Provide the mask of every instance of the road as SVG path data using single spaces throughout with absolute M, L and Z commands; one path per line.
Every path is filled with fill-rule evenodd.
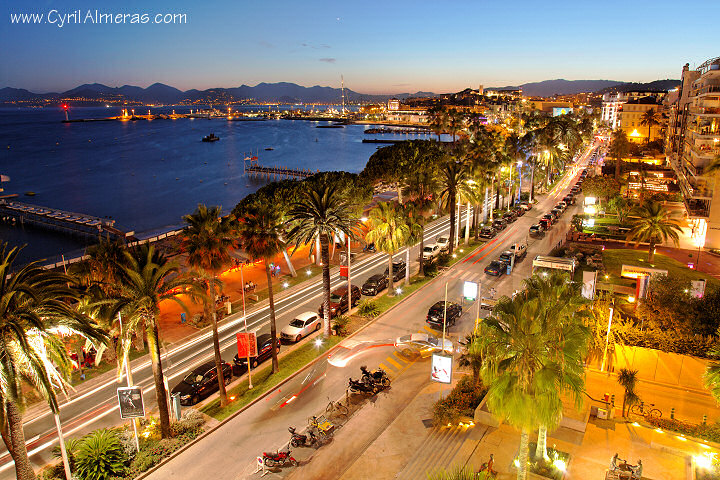
M 380 394 L 378 401 L 387 395 L 407 395 L 422 388 L 429 381 L 429 375 L 418 375 L 418 364 L 425 363 L 429 372 L 428 360 L 407 361 L 393 351 L 392 340 L 401 335 L 429 330 L 425 322 L 427 311 L 432 304 L 442 299 L 447 285 L 448 299 L 461 302 L 462 286 L 465 281 L 481 282 L 484 292 L 494 287 L 497 296 L 506 295 L 521 287 L 523 279 L 529 276 L 532 268 L 532 258 L 540 254 L 546 254 L 564 236 L 573 213 L 580 208 L 580 202 L 567 210 L 544 238 L 529 241 L 527 257 L 516 266 L 512 274 L 493 278 L 483 273 L 485 265 L 513 243 L 526 240 L 529 227 L 548 211 L 563 197 L 578 173 L 577 169 L 570 170 L 557 187 L 529 212 L 474 252 L 472 256 L 452 267 L 444 274 L 353 337 L 349 345 L 367 345 L 375 348 L 366 348 L 343 367 L 332 366 L 325 358 L 299 375 L 291 382 L 225 423 L 206 438 L 187 449 L 147 478 L 155 480 L 177 478 L 197 478 L 208 477 L 220 479 L 252 478 L 255 458 L 263 452 L 280 449 L 289 441 L 288 426 L 305 427 L 308 417 L 322 412 L 329 399 L 339 399 L 345 395 L 348 377 L 358 378 L 359 365 L 385 368 L 393 380 L 393 388 Z M 466 305 L 460 321 L 449 329 L 448 336 L 455 341 L 473 330 L 477 309 L 475 304 Z M 353 455 L 349 454 L 344 460 L 332 459 L 332 470 L 342 472 L 342 461 L 351 462 Z M 296 399 L 281 408 L 282 401 L 297 393 Z M 303 307 L 298 306 L 294 311 L 300 311 Z
M 107 380 L 87 391 L 81 390 L 60 404 L 60 414 L 64 435 L 68 437 L 77 437 L 95 429 L 117 425 L 121 422 L 117 404 L 116 389 L 119 385 L 111 373 Z M 213 358 L 211 332 L 206 332 L 162 353 L 164 371 L 171 388 L 183 378 L 184 374 L 193 368 Z M 51 450 L 58 440 L 53 417 L 46 411 L 24 422 L 24 429 L 31 462 L 38 467 L 46 464 L 52 460 Z M 321 279 L 318 280 L 276 300 L 276 319 L 279 330 L 286 325 L 299 313 L 306 311 L 316 311 L 321 301 L 322 290 Z M 219 328 L 222 357 L 230 362 L 237 351 L 235 334 L 244 327 L 241 314 L 234 314 L 222 322 Z M 357 262 L 352 266 L 352 284 L 361 285 L 371 275 L 384 272 L 387 265 L 386 254 L 376 253 Z M 154 385 L 148 358 L 133 362 L 133 382 L 143 388 L 146 409 L 155 406 Z M 269 307 L 263 307 L 248 313 L 248 330 L 269 333 Z M 449 218 L 443 217 L 426 226 L 425 242 L 434 242 L 437 235 L 449 232 Z M 0 480 L 14 478 L 14 465 L 6 449 L 2 448 L 0 452 Z M 339 273 L 331 275 L 332 288 L 345 284 L 345 279 L 340 280 Z M 419 246 L 411 249 L 411 258 L 419 257 Z M 405 259 L 405 252 L 395 255 L 397 259 Z

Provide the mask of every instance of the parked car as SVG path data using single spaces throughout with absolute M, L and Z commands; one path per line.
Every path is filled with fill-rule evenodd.
M 498 258 L 498 261 L 504 264 L 505 266 L 506 267 L 512 263 L 513 263 L 518 260 L 516 258 L 513 262 L 513 257 L 515 256 L 513 251 L 507 250 L 508 251 L 503 251 Z
M 188 406 L 194 405 L 215 392 L 219 390 L 216 365 L 214 359 L 197 367 L 187 374 L 170 392 L 174 395 L 179 395 L 181 405 Z M 226 386 L 232 378 L 232 368 L 228 363 L 223 361 L 222 366 L 223 373 Z
M 429 309 L 426 320 L 426 323 L 435 328 L 439 329 L 443 329 L 443 319 L 446 314 L 446 320 L 445 324 L 446 328 L 455 324 L 457 320 L 462 314 L 462 308 L 459 304 L 452 302 L 447 302 L 447 311 L 445 312 L 445 301 L 438 301 Z
M 349 310 L 348 301 L 347 286 L 342 286 L 331 292 L 330 299 L 330 319 Z M 360 288 L 355 285 L 352 285 L 352 306 L 354 307 L 358 302 L 361 296 Z M 321 317 L 324 315 L 323 304 L 321 304 L 318 310 L 318 312 Z
M 517 217 L 523 216 L 526 212 L 526 210 L 519 206 L 515 206 L 513 209 L 513 211 Z
M 405 277 L 406 271 L 406 264 L 404 260 L 398 260 L 393 262 L 393 281 L 397 282 L 398 281 Z M 387 278 L 389 274 L 389 268 L 386 268 L 384 274 Z
M 259 364 L 270 358 L 272 354 L 272 336 L 267 332 L 266 334 L 261 334 L 256 337 L 257 349 L 257 356 L 254 357 L 250 356 L 250 364 L 254 369 Z M 247 357 L 239 358 L 237 354 L 233 357 L 233 372 L 237 377 L 247 371 Z M 276 351 L 279 353 L 281 346 L 278 340 Z
M 281 339 L 289 341 L 298 342 L 304 337 L 320 329 L 322 325 L 322 320 L 315 312 L 305 312 L 295 317 L 295 318 L 286 326 L 281 329 Z
M 552 225 L 552 220 L 547 218 L 543 218 L 539 220 L 538 224 L 542 227 L 543 227 L 543 234 L 544 236 L 544 232 L 550 229 Z
M 513 221 L 517 220 L 517 216 L 514 211 L 508 211 L 503 214 L 503 219 L 508 223 L 515 222 Z
M 561 211 L 557 209 L 554 209 L 549 212 L 549 213 L 553 218 L 553 222 L 556 223 L 559 218 L 561 213 L 563 213 Z
M 518 204 L 518 206 L 521 208 L 527 211 L 531 210 L 532 208 L 532 204 L 527 201 L 523 201 Z
M 556 218 L 559 218 L 562 214 L 564 212 L 561 206 L 555 206 L 551 211 L 552 214 L 556 215 Z
M 575 203 L 575 199 L 573 195 L 571 194 L 564 196 L 563 201 L 568 205 L 574 205 Z
M 486 227 L 482 227 L 478 235 L 480 238 L 484 238 L 488 239 L 492 238 L 496 235 L 496 231 L 493 227 L 489 226 L 484 226 Z
M 502 262 L 497 260 L 493 260 L 485 267 L 484 272 L 487 274 L 495 276 L 500 276 L 506 273 L 506 265 Z
M 428 261 L 432 261 L 441 254 L 440 247 L 436 244 L 431 244 L 429 245 L 425 245 L 422 252 L 423 260 Z
M 502 230 L 506 227 L 507 223 L 506 221 L 500 218 L 495 218 L 492 224 L 492 227 L 498 232 Z
M 453 353 L 453 344 L 451 340 L 445 338 L 443 347 L 443 340 L 427 333 L 415 333 L 398 337 L 394 343 L 396 350 L 404 356 L 408 358 L 423 357 L 427 357 L 435 353 Z
M 363 295 L 370 296 L 374 296 L 378 294 L 383 289 L 387 288 L 388 284 L 388 279 L 387 275 L 379 274 L 375 274 L 368 278 L 363 285 L 361 291 Z
M 551 225 L 555 223 L 556 217 L 550 213 L 546 213 L 548 214 L 544 214 L 542 218 L 541 216 L 541 220 L 547 220 L 549 223 Z
M 450 243 L 449 236 L 438 236 L 436 240 L 436 244 L 440 249 L 441 252 L 445 252 L 449 251 Z
M 510 246 L 510 251 L 514 252 L 516 255 L 516 261 L 518 260 L 522 260 L 527 254 L 527 244 L 525 243 L 515 243 Z
M 533 237 L 540 237 L 544 236 L 545 232 L 545 228 L 540 224 L 533 224 L 529 229 L 529 235 Z
M 562 201 L 555 206 L 558 206 L 562 208 L 563 210 L 563 211 L 567 209 L 568 205 L 566 202 Z

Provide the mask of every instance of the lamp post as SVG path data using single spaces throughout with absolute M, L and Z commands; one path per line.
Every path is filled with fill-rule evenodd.
M 521 199 L 522 181 L 522 167 L 523 163 L 520 159 L 517 163 L 518 167 L 519 186 L 518 191 L 517 200 L 519 203 Z
M 608 325 L 606 335 L 606 340 L 604 349 L 603 358 L 601 364 L 601 372 L 604 371 L 604 367 L 605 365 L 608 347 L 609 339 L 611 328 L 612 321 L 614 310 L 614 302 L 610 305 L 609 314 Z
M 129 357 L 125 355 L 124 361 L 124 365 L 126 373 L 126 381 L 128 387 L 133 387 L 133 382 L 132 371 L 130 365 Z M 140 452 L 139 445 L 139 441 L 137 429 L 137 423 L 135 418 L 130 419 L 133 425 L 134 436 L 137 452 Z M 118 319 L 120 330 L 120 338 L 123 339 L 122 331 L 123 327 L 121 314 L 118 312 Z
M 240 269 L 241 274 L 242 294 L 243 314 L 244 326 L 244 330 L 249 343 L 249 338 L 247 326 L 246 306 L 245 293 L 245 285 L 244 281 L 243 268 L 244 264 L 241 262 Z M 246 358 L 248 370 L 248 389 L 253 389 L 251 374 L 251 366 L 249 352 L 249 345 L 248 343 L 247 354 L 247 358 Z

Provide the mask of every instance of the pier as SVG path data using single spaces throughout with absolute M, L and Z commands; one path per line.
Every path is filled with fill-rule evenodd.
M 126 239 L 126 233 L 114 227 L 115 220 L 105 219 L 84 214 L 74 213 L 51 208 L 38 206 L 6 199 L 0 199 L 0 217 L 14 223 L 29 224 L 44 228 L 82 236 L 96 237 L 104 233 L 113 238 Z
M 244 159 L 244 174 L 248 176 L 252 176 L 274 181 L 274 180 L 286 178 L 304 179 L 309 177 L 320 171 L 314 171 L 307 169 L 300 169 L 285 167 L 271 166 L 263 166 L 259 164 L 257 156 L 246 156 Z

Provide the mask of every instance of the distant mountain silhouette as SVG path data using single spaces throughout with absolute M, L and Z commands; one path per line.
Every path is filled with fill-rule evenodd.
M 597 93 L 621 92 L 636 91 L 667 91 L 677 87 L 681 84 L 680 80 L 667 79 L 663 80 L 658 80 L 646 83 L 642 83 L 630 82 L 608 87 L 601 90 Z
M 526 83 L 519 86 L 522 90 L 524 95 L 533 96 L 549 97 L 555 95 L 569 95 L 586 92 L 594 92 L 598 90 L 620 84 L 625 82 L 606 80 L 574 80 L 557 79 L 553 80 L 548 80 L 537 82 Z M 519 88 L 517 87 L 502 87 L 505 88 Z

